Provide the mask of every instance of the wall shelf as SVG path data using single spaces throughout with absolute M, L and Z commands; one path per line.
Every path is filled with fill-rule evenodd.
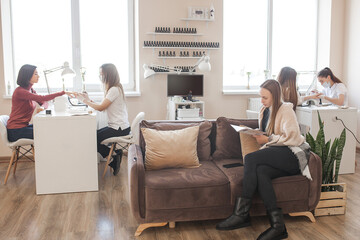
M 196 47 L 147 47 L 143 46 L 143 48 L 150 49 L 203 49 L 210 50 L 215 49 L 213 50 L 217 50 L 220 48 L 212 48 Z
M 155 72 L 155 75 L 160 74 L 160 75 L 167 74 L 181 74 L 181 75 L 185 74 L 190 75 L 194 74 L 198 74 L 198 72 L 181 72 L 179 73 L 171 71 L 172 72 Z
M 159 59 L 200 59 L 201 57 L 202 56 L 198 57 L 160 57 L 158 56 Z
M 166 33 L 152 32 L 148 32 L 145 34 L 152 35 L 172 35 L 176 36 L 174 35 L 181 36 L 202 36 L 205 34 L 199 33 L 194 34 L 192 33 Z
M 195 55 L 196 53 L 200 54 L 204 54 L 208 55 L 211 50 L 216 50 L 220 49 L 220 42 L 212 41 L 211 42 L 207 41 L 198 41 L 198 36 L 203 36 L 207 34 L 203 33 L 198 33 L 197 28 L 189 27 L 189 21 L 201 21 L 206 23 L 206 27 L 208 27 L 208 22 L 213 22 L 214 19 L 186 18 L 180 18 L 181 21 L 186 21 L 186 28 L 181 27 L 177 29 L 170 27 L 156 27 L 145 33 L 148 36 L 152 36 L 153 40 L 149 41 L 145 40 L 142 47 L 144 49 L 152 49 L 153 54 L 153 58 L 162 59 L 163 65 L 166 65 L 166 59 L 187 59 L 184 61 L 175 61 L 171 60 L 172 63 L 181 62 L 176 65 L 179 65 L 185 62 L 190 62 L 195 61 L 193 59 L 197 60 L 202 59 L 203 56 Z M 154 41 L 159 36 L 177 36 L 170 38 L 173 40 L 167 41 Z M 167 72 L 155 72 L 155 75 L 162 75 L 169 74 L 173 73 L 173 71 Z M 192 65 L 190 66 L 177 66 L 178 68 L 187 69 L 191 69 L 196 68 Z M 196 72 L 181 72 L 180 74 L 196 74 Z M 172 53 L 176 53 L 171 56 L 165 54 L 168 50 Z M 192 36 L 195 41 L 184 41 L 188 39 Z M 187 55 L 180 54 L 184 49 L 186 54 Z M 182 30 L 188 30 L 188 32 L 177 32 Z M 165 29 L 167 32 L 157 32 Z M 159 69 L 163 69 L 163 66 L 159 65 Z M 183 41 L 174 41 L 174 39 L 183 40 Z M 173 70 L 173 67 L 167 67 Z M 176 49 L 180 51 L 172 51 Z M 173 28 L 176 31 L 172 31 Z M 146 71 L 149 69 L 145 69 L 145 73 Z M 152 67 L 151 69 L 155 71 Z M 159 52 L 160 54 L 156 53 Z
M 199 21 L 212 22 L 216 20 L 212 19 L 204 19 L 190 18 L 182 18 L 179 20 L 186 21 Z

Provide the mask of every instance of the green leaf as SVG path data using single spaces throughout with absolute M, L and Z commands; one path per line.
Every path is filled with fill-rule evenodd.
M 344 128 L 340 136 L 338 143 L 337 152 L 335 158 L 336 164 L 335 171 L 334 182 L 336 183 L 338 179 L 338 174 L 340 166 L 340 163 L 342 158 L 343 150 L 345 146 L 346 138 L 346 132 L 345 128 Z
M 306 135 L 306 142 L 310 145 L 310 149 L 315 152 L 315 141 L 312 135 L 308 132 Z
M 323 128 L 324 124 L 321 119 L 319 111 L 317 111 L 318 117 L 319 128 Z
M 331 169 L 333 168 L 334 164 L 335 157 L 338 144 L 338 140 L 339 139 L 335 138 L 330 150 L 330 152 L 326 161 L 325 165 L 323 165 L 323 175 L 325 175 L 325 179 L 326 183 L 332 183 L 333 175 L 332 177 Z
M 323 158 L 326 159 L 328 158 L 330 148 L 331 142 L 331 138 L 325 145 L 324 149 L 323 150 Z
M 315 141 L 315 147 L 314 152 L 322 159 L 322 163 L 324 163 L 325 158 L 323 158 L 323 153 L 321 145 L 318 141 Z

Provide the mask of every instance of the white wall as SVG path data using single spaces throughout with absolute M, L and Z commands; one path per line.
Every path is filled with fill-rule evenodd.
M 319 8 L 318 37 L 318 55 L 317 70 L 321 70 L 325 67 L 330 67 L 336 76 L 342 79 L 343 69 L 343 63 L 344 29 L 345 1 L 341 0 L 319 0 Z
M 344 29 L 345 21 L 344 23 L 345 9 L 345 1 L 341 0 L 332 0 L 331 15 L 331 21 L 330 44 L 330 61 L 329 66 L 338 78 L 343 79 L 343 55 L 344 51 L 343 47 L 344 45 Z M 346 85 L 346 81 L 345 82 Z
M 344 48 L 344 66 L 343 64 L 344 72 L 344 78 L 347 82 L 349 93 L 349 105 L 356 107 L 360 110 L 360 96 L 359 92 L 360 88 L 360 82 L 359 80 L 360 76 L 359 72 L 360 62 L 360 12 L 360 0 L 347 0 L 345 8 L 345 26 L 344 33 L 345 31 Z M 357 136 L 360 140 L 360 113 L 358 113 L 357 126 L 358 132 Z M 359 143 L 357 147 L 360 147 Z

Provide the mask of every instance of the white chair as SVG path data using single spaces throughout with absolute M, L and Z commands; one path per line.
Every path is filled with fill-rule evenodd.
M 34 157 L 34 141 L 33 139 L 29 139 L 23 138 L 18 140 L 14 142 L 10 142 L 8 141 L 7 132 L 7 127 L 6 129 L 8 118 L 9 120 L 9 116 L 5 115 L 1 115 L 0 118 L 0 131 L 3 142 L 10 148 L 12 149 L 12 154 L 7 171 L 4 182 L 4 184 L 6 184 L 8 179 L 11 168 L 14 163 L 13 175 L 14 174 L 15 175 L 18 160 L 23 156 L 32 161 L 34 161 L 33 159 L 29 158 L 29 157 L 25 155 L 31 150 Z M 31 146 L 31 149 L 25 149 L 24 146 Z M 21 149 L 25 151 L 26 152 L 21 152 Z M 20 158 L 19 154 L 21 154 Z
M 113 152 L 116 148 L 116 146 L 119 146 L 119 149 L 126 150 L 128 149 L 131 144 L 136 143 L 138 144 L 139 138 L 139 130 L 140 132 L 139 126 L 140 122 L 144 119 L 145 113 L 143 112 L 139 112 L 133 121 L 131 125 L 131 132 L 129 135 L 117 137 L 113 137 L 106 139 L 101 142 L 101 144 L 106 145 L 111 145 L 111 147 L 108 157 L 107 155 L 107 160 L 103 174 L 103 178 L 105 176 L 107 169 L 109 163 Z

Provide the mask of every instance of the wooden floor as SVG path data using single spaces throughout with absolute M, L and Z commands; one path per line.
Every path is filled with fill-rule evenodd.
M 269 226 L 267 217 L 253 217 L 251 227 L 230 231 L 216 231 L 215 226 L 218 221 L 201 221 L 176 223 L 174 230 L 167 227 L 152 228 L 145 230 L 140 237 L 135 238 L 134 234 L 138 224 L 132 216 L 129 207 L 129 196 L 127 182 L 126 158 L 121 165 L 121 170 L 117 176 L 113 176 L 108 172 L 104 180 L 99 178 L 100 188 L 99 192 L 93 192 L 36 196 L 35 191 L 35 184 L 34 163 L 19 162 L 16 177 L 10 175 L 7 185 L 3 185 L 7 164 L 0 162 L 0 240 L 20 240 L 42 239 L 46 240 L 63 239 L 67 240 L 74 239 L 154 239 L 164 240 L 169 239 L 194 240 L 201 239 L 211 239 L 215 240 L 226 239 L 254 239 Z M 358 167 L 355 174 L 341 176 L 340 181 L 346 182 L 348 187 L 347 210 L 345 215 L 316 217 L 317 223 L 311 223 L 306 217 L 291 217 L 286 214 L 285 219 L 290 239 L 304 239 L 308 240 L 325 239 L 346 239 L 351 240 L 360 239 L 360 169 L 359 164 L 360 154 L 357 154 Z M 100 177 L 105 163 L 101 163 L 98 168 Z

